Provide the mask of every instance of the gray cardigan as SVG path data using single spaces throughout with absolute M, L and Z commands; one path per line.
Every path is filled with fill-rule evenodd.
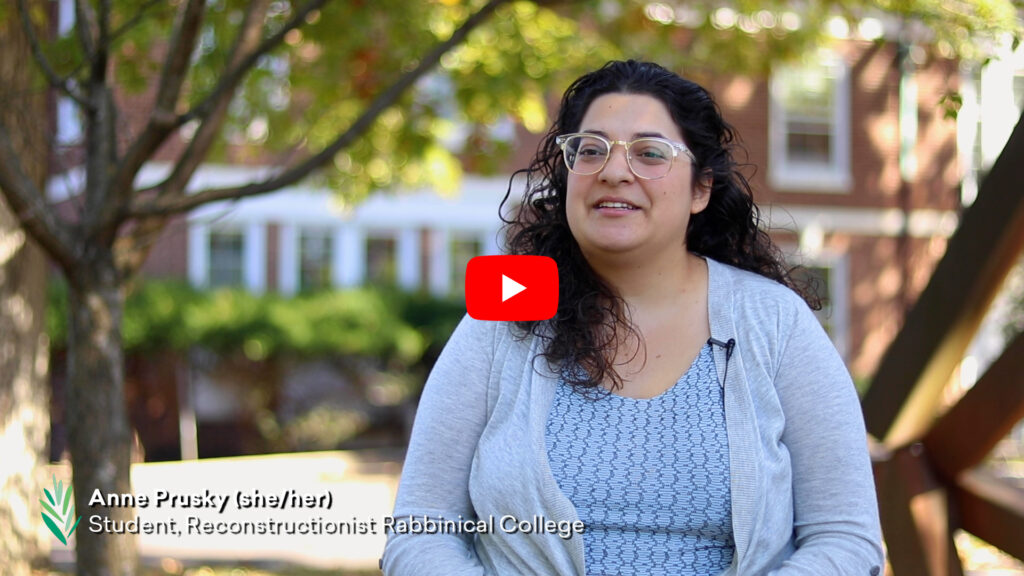
M 726 576 L 843 575 L 876 576 L 883 563 L 877 505 L 859 402 L 847 370 L 811 311 L 797 295 L 777 282 L 709 260 L 709 316 L 718 373 L 724 392 L 730 457 L 733 521 L 736 555 Z M 501 530 L 500 518 L 509 514 L 519 520 L 578 521 L 576 512 L 551 475 L 543 435 L 558 376 L 538 357 L 540 339 L 519 337 L 506 323 L 476 321 L 467 317 L 460 323 L 430 375 L 419 406 L 395 504 L 394 518 L 497 519 L 495 531 L 476 534 L 460 529 L 438 534 L 389 534 L 383 560 L 385 575 L 584 575 L 583 539 L 550 533 L 528 535 Z

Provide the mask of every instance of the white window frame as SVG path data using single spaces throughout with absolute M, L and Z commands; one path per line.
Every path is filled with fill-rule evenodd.
M 218 222 L 214 224 L 203 222 L 194 222 L 190 225 L 188 255 L 188 274 L 190 283 L 194 286 L 202 288 L 210 288 L 210 232 L 220 229 L 240 230 L 242 234 L 242 287 L 258 295 L 266 290 L 266 224 L 262 222 Z
M 784 74 L 795 67 L 785 67 L 773 72 L 769 85 L 769 183 L 777 191 L 796 192 L 850 193 L 852 185 L 850 166 L 851 130 L 850 125 L 850 90 L 849 67 L 839 54 L 829 51 L 821 51 L 816 54 L 813 66 L 833 66 L 836 72 L 834 98 L 832 105 L 831 123 L 833 130 L 829 164 L 816 166 L 791 160 L 788 156 L 786 127 L 788 118 L 785 107 L 778 95 L 783 93 Z
M 421 258 L 422 253 L 420 240 L 421 234 L 420 228 L 404 227 L 397 233 L 396 242 L 396 281 L 403 290 L 412 291 L 420 287 L 422 273 Z
M 216 234 L 225 234 L 231 237 L 237 237 L 241 244 L 238 263 L 239 269 L 239 279 L 240 283 L 237 287 L 243 287 L 246 283 L 247 270 L 246 263 L 246 237 L 245 228 L 241 226 L 224 225 L 211 227 L 208 232 L 206 245 L 208 256 L 206 270 L 206 284 L 212 288 L 232 287 L 236 284 L 212 285 L 212 277 L 214 276 L 213 265 L 213 259 L 212 240 Z
M 448 295 L 451 291 L 451 273 L 450 230 L 443 228 L 431 230 L 429 236 L 427 249 L 430 255 L 428 271 L 428 288 L 431 294 L 438 296 Z
M 976 199 L 982 173 L 990 169 L 1003 150 L 1024 107 L 1024 99 L 1015 90 L 1015 79 L 1024 78 L 1024 46 L 1019 46 L 1016 52 L 1011 51 L 1011 47 L 1008 43 L 998 48 L 997 56 L 983 66 L 974 65 L 962 67 L 960 79 L 963 102 L 957 116 L 958 150 L 962 169 L 961 202 L 964 206 L 970 206 Z
M 362 285 L 366 276 L 366 265 L 367 239 L 365 230 L 359 226 L 349 223 L 349 224 L 335 228 L 335 244 L 337 248 L 333 255 L 332 271 L 334 275 L 334 284 L 339 287 L 350 288 Z

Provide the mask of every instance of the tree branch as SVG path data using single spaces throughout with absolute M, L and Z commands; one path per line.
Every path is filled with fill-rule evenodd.
M 168 0 L 149 0 L 146 4 L 141 7 L 132 17 L 115 30 L 110 33 L 108 42 L 112 45 L 121 37 L 137 25 L 149 10 L 156 6 L 165 5 Z M 89 61 L 83 61 L 77 65 L 75 69 L 70 73 L 65 81 L 70 83 L 70 78 L 74 77 L 81 72 L 87 67 Z M 79 92 L 80 104 L 86 106 L 86 100 Z M 59 85 L 54 87 L 62 91 L 64 91 Z M 22 3 L 25 0 L 17 0 Z
M 109 37 L 111 10 L 110 0 L 101 0 L 98 18 L 97 45 L 97 52 L 100 57 L 99 65 L 106 67 L 109 51 L 111 46 Z
M 158 191 L 160 196 L 172 195 L 182 191 L 208 149 L 213 137 L 219 130 L 223 121 L 223 115 L 240 82 L 259 59 L 281 44 L 288 32 L 301 26 L 311 13 L 323 6 L 328 0 L 311 0 L 295 11 L 292 17 L 274 34 L 266 38 L 254 49 L 246 53 L 238 51 L 240 45 L 236 42 L 226 70 L 217 85 L 203 101 L 184 114 L 177 117 L 170 130 L 175 130 L 190 120 L 200 120 L 201 123 L 192 140 L 175 169 L 163 183 L 139 191 L 143 193 Z M 255 4 L 250 4 L 247 15 L 252 13 Z M 243 31 L 239 36 L 239 40 L 243 39 L 245 26 L 243 22 Z
M 310 14 L 324 5 L 329 0 L 311 0 L 297 10 L 291 19 L 279 30 L 271 36 L 263 40 L 257 48 L 234 64 L 229 66 L 217 85 L 205 99 L 186 113 L 180 116 L 177 121 L 178 127 L 192 120 L 205 118 L 225 97 L 233 93 L 239 83 L 260 58 L 281 44 L 288 32 L 302 25 Z
M 228 109 L 235 86 L 223 93 L 221 97 L 207 113 L 169 176 L 160 186 L 159 195 L 175 195 L 183 193 L 185 186 L 207 154 L 227 115 Z M 237 69 L 240 62 L 249 60 L 249 56 L 261 45 L 260 39 L 266 14 L 272 0 L 251 0 L 248 5 L 233 46 L 228 57 L 227 70 Z
M 47 207 L 42 193 L 35 185 L 25 171 L 13 147 L 7 127 L 0 121 L 0 194 L 4 195 L 12 212 L 20 224 L 39 245 L 66 271 L 73 271 L 75 264 L 73 241 L 62 224 Z
M 492 0 L 467 19 L 452 35 L 449 39 L 439 44 L 422 59 L 414 69 L 404 74 L 386 90 L 377 96 L 359 118 L 344 132 L 320 152 L 295 166 L 287 169 L 264 181 L 233 187 L 204 190 L 187 196 L 183 192 L 168 196 L 161 196 L 133 207 L 132 214 L 140 216 L 163 215 L 185 212 L 208 202 L 237 199 L 270 192 L 297 183 L 309 175 L 313 170 L 326 164 L 341 150 L 350 145 L 367 131 L 381 114 L 392 105 L 418 80 L 436 65 L 444 54 L 465 40 L 470 32 L 489 18 L 497 8 L 510 0 Z
M 96 51 L 95 39 L 92 36 L 92 31 L 96 26 L 96 19 L 94 13 L 86 0 L 75 0 L 75 4 L 76 24 L 75 28 L 85 56 L 85 60 L 90 63 L 94 62 Z
M 77 91 L 69 78 L 62 78 L 57 74 L 44 54 L 34 27 L 31 22 L 25 0 L 18 0 L 17 5 L 22 27 L 29 42 L 32 55 L 38 66 L 51 86 L 56 90 L 69 97 L 81 106 L 85 107 L 87 103 L 83 96 Z
M 135 14 L 115 30 L 111 32 L 109 40 L 111 44 L 116 41 L 122 36 L 137 25 L 143 18 L 150 9 L 156 6 L 167 4 L 166 0 L 150 0 L 137 10 Z
M 113 244 L 114 264 L 123 278 L 132 278 L 143 265 L 152 248 L 166 228 L 168 217 L 164 216 L 151 217 L 138 219 L 132 222 L 129 229 L 119 236 Z
M 99 39 L 100 44 L 106 44 L 109 40 L 111 9 L 111 0 L 100 0 L 99 5 L 100 8 L 98 17 Z
M 206 0 L 190 0 L 181 8 L 168 48 L 168 54 L 163 64 L 154 108 L 146 125 L 140 134 L 130 145 L 114 179 L 117 206 L 125 206 L 132 193 L 134 178 L 143 165 L 173 132 L 176 127 L 175 106 L 181 93 L 201 27 Z

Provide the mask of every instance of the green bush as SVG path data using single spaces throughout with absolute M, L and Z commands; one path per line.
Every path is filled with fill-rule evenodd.
M 465 311 L 464 303 L 455 299 L 438 299 L 427 295 L 365 289 L 320 292 L 289 297 L 273 294 L 255 295 L 239 288 L 204 291 L 195 289 L 180 281 L 147 281 L 136 288 L 128 298 L 125 307 L 122 336 L 126 353 L 165 349 L 185 350 L 195 345 L 222 353 L 242 352 L 253 361 L 284 354 L 302 357 L 357 356 L 377 359 L 390 366 L 407 367 L 420 362 L 428 350 L 437 350 L 446 340 Z M 48 331 L 54 349 L 65 348 L 67 339 L 67 287 L 55 281 L 49 289 Z

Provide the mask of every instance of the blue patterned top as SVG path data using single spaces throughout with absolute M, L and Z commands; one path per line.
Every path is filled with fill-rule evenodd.
M 692 365 L 673 387 L 652 399 L 633 399 L 610 394 L 595 400 L 574 392 L 564 381 L 558 386 L 546 426 L 547 452 L 554 477 L 586 525 L 583 539 L 586 575 L 711 575 L 728 568 L 735 551 L 731 521 L 729 452 L 722 390 L 715 375 L 715 363 L 710 345 L 705 345 Z

